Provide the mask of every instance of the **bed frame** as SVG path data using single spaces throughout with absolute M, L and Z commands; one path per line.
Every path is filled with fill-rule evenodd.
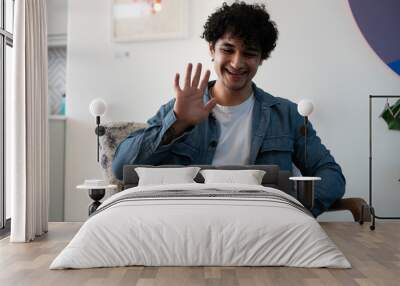
M 288 171 L 280 170 L 279 166 L 275 165 L 256 165 L 238 166 L 236 165 L 228 166 L 196 165 L 189 165 L 199 167 L 202 169 L 222 169 L 226 170 L 249 169 L 257 169 L 266 171 L 262 181 L 262 185 L 279 189 L 290 195 L 295 196 L 295 191 L 293 186 L 293 182 L 288 179 L 292 174 Z M 354 221 L 361 223 L 371 220 L 368 205 L 362 198 L 342 198 L 335 202 L 328 211 L 337 211 L 346 210 L 352 213 Z M 123 171 L 123 189 L 134 187 L 138 185 L 139 178 L 134 169 L 137 167 L 150 167 L 154 168 L 161 167 L 174 167 L 172 168 L 184 167 L 179 165 L 163 165 L 159 166 L 143 165 L 125 165 Z M 199 183 L 204 183 L 204 179 L 199 173 L 194 180 Z

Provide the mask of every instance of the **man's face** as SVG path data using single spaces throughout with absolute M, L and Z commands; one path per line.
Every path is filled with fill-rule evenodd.
M 261 63 L 261 51 L 255 47 L 248 47 L 244 46 L 243 41 L 238 38 L 233 37 L 229 34 L 226 34 L 215 43 L 215 46 L 210 45 L 210 49 L 211 55 L 214 59 L 214 68 L 218 76 L 218 78 L 227 89 L 234 91 L 239 91 L 245 88 L 250 84 L 258 69 L 258 67 Z

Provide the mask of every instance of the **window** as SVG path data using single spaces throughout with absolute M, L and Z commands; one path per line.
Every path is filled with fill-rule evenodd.
M 10 226 L 6 222 L 10 215 L 9 204 L 5 203 L 9 200 L 10 196 L 5 187 L 5 154 L 6 138 L 5 134 L 6 128 L 6 123 L 5 116 L 7 100 L 5 99 L 10 96 L 11 90 L 11 75 L 13 63 L 12 62 L 13 32 L 14 10 L 14 0 L 0 0 L 0 227 L 2 231 L 0 235 L 4 232 L 5 226 Z

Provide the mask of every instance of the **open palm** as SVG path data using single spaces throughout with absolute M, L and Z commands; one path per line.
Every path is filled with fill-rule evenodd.
M 210 72 L 208 69 L 200 82 L 202 66 L 200 63 L 197 64 L 195 73 L 192 80 L 192 65 L 190 62 L 187 66 L 183 89 L 180 87 L 179 82 L 180 76 L 177 72 L 174 85 L 176 94 L 176 101 L 174 107 L 174 111 L 178 120 L 184 122 L 188 125 L 195 125 L 207 118 L 210 112 L 215 106 L 216 103 L 214 99 L 209 100 L 205 105 L 203 101 L 203 95 L 208 83 Z

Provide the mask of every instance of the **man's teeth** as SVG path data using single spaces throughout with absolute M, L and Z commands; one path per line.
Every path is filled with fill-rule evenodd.
M 233 75 L 242 75 L 246 73 L 244 72 L 234 72 L 227 70 L 228 72 L 229 73 Z

